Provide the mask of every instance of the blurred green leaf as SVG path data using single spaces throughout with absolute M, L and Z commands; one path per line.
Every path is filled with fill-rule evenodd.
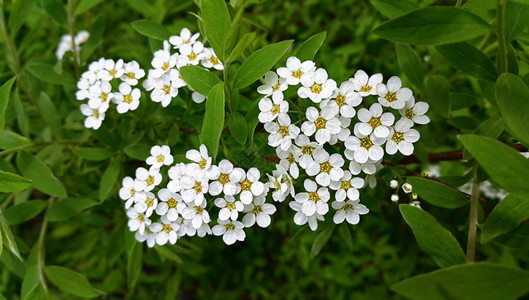
M 101 178 L 100 184 L 100 188 L 99 199 L 101 202 L 107 199 L 114 186 L 115 186 L 118 178 L 121 167 L 121 156 L 116 156 L 108 166 L 103 174 Z
M 240 144 L 243 145 L 245 144 L 247 140 L 248 130 L 248 125 L 245 118 L 239 113 L 235 113 L 231 114 L 229 119 L 228 121 L 228 125 L 230 129 L 230 133 L 233 138 Z
M 129 288 L 134 288 L 141 274 L 142 267 L 143 249 L 143 243 L 136 242 L 133 247 L 129 254 L 127 264 L 127 284 Z
M 139 160 L 146 160 L 146 158 L 150 156 L 150 151 L 151 147 L 146 145 L 140 144 L 133 144 L 125 147 L 123 150 L 130 158 L 133 158 Z
M 168 40 L 171 35 L 171 33 L 161 24 L 146 20 L 138 20 L 131 23 L 132 27 L 139 33 L 145 36 L 153 38 L 159 40 Z
M 23 300 L 28 299 L 32 299 L 31 294 L 37 287 L 39 283 L 39 276 L 38 253 L 40 249 L 37 244 L 31 251 L 28 259 L 26 265 L 27 265 L 25 274 L 23 280 L 21 290 L 21 297 Z
M 417 177 L 408 177 L 406 181 L 413 186 L 413 191 L 417 193 L 422 199 L 431 204 L 440 207 L 452 209 L 453 208 L 457 208 L 469 204 L 469 200 L 458 191 L 444 184 L 435 181 Z
M 49 127 L 52 133 L 56 135 L 59 139 L 64 137 L 63 130 L 63 123 L 54 105 L 49 97 L 45 92 L 41 92 L 40 96 L 38 100 L 38 105 L 40 109 L 43 118 L 46 123 Z
M 78 15 L 83 13 L 94 7 L 98 4 L 102 2 L 102 0 L 81 0 L 78 4 L 75 9 L 74 15 Z
M 97 290 L 91 286 L 89 282 L 84 275 L 64 267 L 58 266 L 47 266 L 43 268 L 47 278 L 56 286 L 62 291 L 82 298 L 92 298 L 100 296 L 103 294 L 102 292 Z
M 277 61 L 282 57 L 292 42 L 292 40 L 287 40 L 277 43 L 268 45 L 251 54 L 242 64 L 235 76 L 233 87 L 239 89 L 248 86 L 264 75 L 268 71 L 272 68 Z
M 31 181 L 16 174 L 11 173 L 2 171 L 0 171 L 0 192 L 9 193 L 21 191 L 31 186 Z
M 250 32 L 245 34 L 241 37 L 236 45 L 229 55 L 225 62 L 229 64 L 234 61 L 239 57 L 255 38 L 256 34 L 255 32 Z
M 528 103 L 529 95 L 529 89 L 520 77 L 509 73 L 505 73 L 500 75 L 495 87 L 496 93 L 497 103 L 500 109 L 502 115 L 507 125 L 514 137 L 521 141 L 525 146 L 529 146 L 529 132 L 527 129 L 527 122 L 529 115 L 529 107 Z
M 3 130 L 5 125 L 5 114 L 7 106 L 7 105 L 9 101 L 10 92 L 14 82 L 15 81 L 17 77 L 15 76 L 3 84 L 0 88 L 0 134 Z
M 168 259 L 175 262 L 179 264 L 183 264 L 183 262 L 181 258 L 173 251 L 172 251 L 167 247 L 155 247 L 156 252 L 162 257 L 166 259 Z
M 449 84 L 447 80 L 444 76 L 440 75 L 433 75 L 427 79 L 426 86 L 426 97 L 428 103 L 430 103 L 431 108 L 445 118 L 449 117 L 451 107 L 449 95 Z
M 515 228 L 529 218 L 529 193 L 523 193 L 519 194 L 509 194 L 501 201 L 494 208 L 486 220 L 486 221 L 480 228 L 482 233 L 481 236 L 481 243 L 486 243 L 499 235 L 507 232 Z
M 520 3 L 514 3 L 514 1 L 506 2 L 505 13 L 505 22 L 504 26 L 505 36 L 506 41 L 509 43 L 523 32 L 529 25 L 529 2 L 526 1 L 524 4 Z
M 16 164 L 18 169 L 23 176 L 32 181 L 33 187 L 47 194 L 62 197 L 66 197 L 67 193 L 65 188 L 61 182 L 55 176 L 49 167 L 38 158 L 24 151 L 21 151 L 16 158 Z
M 411 228 L 421 249 L 427 254 L 442 268 L 465 263 L 465 256 L 458 242 L 452 234 L 447 230 L 431 215 L 419 208 L 409 205 L 399 205 L 400 212 L 405 220 Z
M 459 42 L 471 39 L 484 34 L 490 30 L 490 25 L 476 15 L 468 11 L 459 8 L 444 6 L 438 6 L 434 7 L 429 7 L 413 11 L 397 18 L 386 22 L 375 29 L 374 33 L 383 38 L 395 42 L 425 45 L 438 45 Z
M 496 81 L 498 74 L 496 68 L 490 59 L 482 52 L 470 44 L 465 42 L 457 43 L 437 46 L 436 48 L 453 67 L 461 71 L 478 79 L 490 81 Z
M 80 52 L 81 62 L 87 61 L 90 56 L 95 50 L 99 46 L 102 44 L 103 35 L 105 31 L 105 25 L 106 25 L 104 16 L 100 16 L 102 17 L 97 18 L 93 25 L 89 38 L 82 46 Z
M 529 225 L 523 224 L 516 229 L 509 232 L 501 234 L 494 239 L 494 242 L 496 242 L 513 249 L 524 250 L 529 250 Z
M 196 66 L 184 66 L 180 68 L 180 73 L 184 80 L 196 91 L 203 95 L 208 95 L 211 90 L 214 86 L 220 82 L 220 79 L 213 73 L 200 67 Z
M 411 299 L 446 300 L 444 299 L 476 300 L 509 299 L 515 299 L 523 295 L 529 291 L 529 272 L 511 267 L 507 266 L 489 263 L 478 263 L 456 266 L 443 269 L 409 278 L 393 285 L 391 289 L 400 294 Z
M 417 9 L 420 7 L 416 4 L 407 0 L 401 0 L 397 1 L 391 0 L 370 0 L 370 3 L 383 15 L 389 18 L 395 18 Z
M 80 213 L 85 210 L 98 204 L 97 202 L 87 198 L 69 198 L 55 202 L 48 210 L 46 214 L 49 222 L 63 221 Z
M 295 56 L 302 61 L 309 60 L 313 60 L 316 54 L 324 42 L 327 35 L 327 31 L 323 31 L 310 37 L 299 46 L 296 52 Z
M 204 25 L 206 36 L 216 55 L 220 58 L 222 62 L 225 62 L 225 50 L 226 42 L 230 28 L 231 21 L 226 2 L 223 0 L 201 0 L 201 14 Z
M 112 150 L 104 148 L 80 148 L 72 150 L 74 153 L 81 158 L 93 161 L 102 161 L 111 158 L 116 153 L 112 151 Z
M 332 235 L 333 232 L 336 226 L 335 224 L 332 224 L 322 230 L 316 237 L 316 238 L 313 243 L 309 255 L 310 259 L 314 259 L 321 251 L 323 247 L 327 242 Z
M 12 35 L 16 34 L 22 25 L 23 25 L 30 15 L 30 12 L 38 1 L 39 0 L 17 0 L 13 1 L 13 5 L 11 14 L 9 18 L 9 28 Z
M 18 126 L 19 129 L 24 136 L 29 137 L 29 120 L 27 115 L 25 111 L 21 100 L 19 95 L 19 91 L 20 90 L 16 89 L 13 97 L 13 101 L 12 101 L 16 114 L 16 118 Z
M 224 83 L 220 82 L 212 88 L 208 95 L 206 102 L 206 109 L 202 129 L 200 135 L 200 139 L 201 143 L 206 145 L 209 154 L 213 159 L 216 157 L 218 150 L 220 137 L 224 126 L 225 106 L 224 101 L 225 103 Z
M 62 1 L 60 0 L 41 0 L 41 2 L 46 12 L 52 17 L 54 21 L 61 25 L 67 26 L 68 20 L 66 10 L 64 5 Z
M 7 221 L 1 211 L 0 212 L 0 235 L 2 236 L 1 240 L 2 244 L 6 246 L 7 249 L 21 261 L 23 261 L 23 260 L 20 254 L 17 244 L 9 226 Z M 4 253 L 3 254 L 1 250 L 0 253 L 2 253 L 2 256 L 6 255 L 5 250 Z
M 413 84 L 421 90 L 424 86 L 424 76 L 422 68 L 421 61 L 417 53 L 413 48 L 406 44 L 396 44 L 396 49 L 397 59 L 400 69 Z
M 14 206 L 9 207 L 4 213 L 4 215 L 9 225 L 14 225 L 25 222 L 33 218 L 42 212 L 47 205 L 49 201 L 41 200 L 34 200 L 30 201 L 24 202 Z
M 465 147 L 479 163 L 488 174 L 501 186 L 510 192 L 517 192 L 517 191 L 529 193 L 529 187 L 527 184 L 527 178 L 529 178 L 529 161 L 517 151 L 510 147 L 494 139 L 486 137 L 471 135 L 463 135 L 458 137 Z
M 53 66 L 48 64 L 42 63 L 31 63 L 25 66 L 28 72 L 29 72 L 38 79 L 45 82 L 55 84 L 69 86 L 74 86 L 75 84 L 74 80 L 70 75 L 65 73 L 59 74 L 56 72 Z
M 31 144 L 31 141 L 27 138 L 23 136 L 21 136 L 9 130 L 5 130 L 1 132 L 0 133 L 0 148 L 8 150 L 9 149 L 11 149 L 25 146 Z
M 495 139 L 499 137 L 503 131 L 505 126 L 505 123 L 503 119 L 500 115 L 496 115 L 486 120 L 479 125 L 476 129 L 474 133 L 477 135 L 481 135 L 493 138 Z

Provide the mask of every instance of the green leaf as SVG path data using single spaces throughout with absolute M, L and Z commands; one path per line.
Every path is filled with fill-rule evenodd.
M 54 21 L 61 25 L 66 25 L 68 21 L 67 16 L 66 10 L 61 0 L 41 0 L 43 6 L 46 12 L 52 17 Z
M 507 73 L 503 73 L 499 77 L 495 87 L 496 93 L 496 101 L 500 109 L 502 115 L 510 131 L 514 137 L 522 142 L 525 146 L 529 146 L 529 132 L 527 129 L 527 120 L 529 116 L 529 106 L 527 102 L 529 98 L 529 89 L 525 84 L 521 78 L 515 75 Z
M 239 57 L 255 38 L 256 34 L 255 32 L 250 32 L 245 34 L 241 37 L 236 45 L 226 60 L 228 64 L 234 61 Z
M 321 251 L 323 247 L 327 242 L 332 235 L 333 232 L 335 228 L 335 224 L 332 224 L 321 231 L 317 236 L 311 248 L 310 253 L 309 255 L 310 259 L 314 259 Z
M 33 218 L 42 212 L 47 206 L 48 202 L 44 200 L 32 200 L 30 201 L 24 202 L 14 206 L 9 207 L 4 213 L 5 218 L 10 226 L 25 222 Z
M 81 61 L 83 62 L 87 61 L 90 56 L 94 51 L 97 47 L 101 45 L 106 23 L 105 22 L 105 17 L 101 15 L 93 24 L 92 29 L 90 33 L 89 39 L 83 44 L 80 51 Z
M 505 16 L 504 18 L 505 22 L 504 26 L 505 38 L 508 44 L 509 43 L 522 33 L 529 25 L 529 3 L 521 4 L 515 3 L 512 1 L 508 1 L 510 2 L 506 2 L 505 12 Z
M 98 4 L 102 2 L 102 0 L 81 0 L 75 9 L 74 15 L 78 15 L 83 13 L 87 11 L 92 8 Z
M 141 274 L 142 264 L 143 248 L 143 244 L 136 242 L 133 247 L 129 254 L 127 264 L 127 283 L 128 287 L 132 289 L 136 284 Z
M 406 76 L 414 85 L 420 89 L 422 89 L 424 85 L 424 76 L 422 68 L 421 61 L 417 53 L 413 48 L 406 44 L 396 44 L 396 51 L 398 63 L 401 70 Z
M 12 103 L 16 113 L 16 118 L 18 127 L 23 135 L 27 137 L 29 137 L 29 120 L 27 115 L 24 110 L 24 107 L 20 98 L 18 89 L 16 89 L 15 92 Z
M 17 1 L 13 1 L 12 11 L 9 17 L 9 24 L 10 32 L 11 36 L 16 36 L 16 33 L 29 17 L 31 11 L 35 5 L 39 0 L 19 0 Z
M 461 71 L 478 79 L 489 81 L 496 81 L 498 74 L 496 68 L 491 60 L 482 52 L 470 44 L 465 42 L 457 43 L 437 46 L 436 48 L 453 67 Z
M 104 148 L 79 148 L 72 151 L 81 158 L 93 161 L 102 161 L 111 158 L 116 153 L 112 151 L 112 150 Z
M 419 8 L 416 4 L 407 0 L 401 0 L 397 1 L 393 0 L 370 0 L 370 3 L 383 15 L 389 18 L 395 18 L 417 9 Z
M 17 168 L 23 176 L 32 181 L 33 187 L 47 194 L 62 197 L 66 197 L 67 193 L 62 183 L 54 175 L 49 167 L 36 157 L 22 150 L 18 155 L 16 161 Z
M 515 228 L 529 218 L 529 193 L 524 193 L 520 194 L 509 194 L 494 208 L 484 224 L 480 228 L 482 233 L 481 236 L 481 243 L 486 243 L 499 235 L 507 232 Z
M 74 271 L 63 267 L 57 266 L 47 266 L 43 268 L 47 278 L 56 286 L 62 291 L 79 297 L 86 298 L 93 298 L 104 294 L 91 286 L 89 282 L 83 274 Z
M 140 144 L 132 144 L 127 146 L 122 150 L 128 155 L 127 156 L 134 159 L 141 160 L 146 160 L 146 158 L 150 156 L 150 151 L 151 147 L 146 145 Z
M 179 264 L 183 264 L 183 262 L 181 258 L 174 252 L 172 251 L 167 247 L 155 247 L 156 252 L 162 257 L 170 260 L 175 262 Z
M 465 256 L 456 238 L 447 230 L 431 215 L 419 208 L 408 205 L 399 205 L 400 212 L 405 220 L 411 228 L 421 249 L 433 259 L 437 265 L 442 268 L 465 263 Z
M 230 133 L 233 138 L 240 144 L 243 145 L 245 144 L 247 140 L 248 130 L 248 125 L 245 118 L 239 113 L 235 113 L 231 114 L 229 119 L 228 121 L 228 125 L 230 129 Z
M 525 192 L 529 193 L 529 185 L 527 185 L 527 178 L 529 178 L 529 161 L 517 151 L 510 147 L 494 139 L 486 137 L 471 135 L 463 135 L 458 137 L 465 147 L 480 164 L 487 173 L 501 186 L 510 192 Z
M 338 226 L 338 232 L 346 245 L 351 252 L 354 251 L 354 248 L 350 230 L 349 229 L 349 224 L 348 224 L 344 222 L 342 225 Z
M 204 25 L 205 33 L 208 40 L 214 50 L 215 54 L 224 62 L 226 41 L 227 40 L 231 22 L 230 16 L 225 0 L 203 0 L 201 3 L 201 14 Z
M 468 40 L 487 33 L 490 29 L 489 24 L 476 15 L 468 11 L 459 8 L 444 6 L 438 6 L 434 7 L 429 7 L 413 11 L 397 18 L 386 22 L 375 29 L 374 33 L 383 38 L 395 42 L 425 45 L 436 45 L 452 43 Z
M 188 83 L 194 90 L 203 95 L 208 95 L 211 90 L 214 86 L 220 82 L 220 79 L 213 73 L 200 67 L 196 66 L 184 66 L 180 68 L 180 73 L 186 83 Z
M 43 63 L 33 63 L 26 65 L 27 72 L 29 72 L 38 79 L 45 82 L 60 85 L 71 86 L 75 85 L 75 82 L 71 75 L 65 73 L 59 74 L 55 71 L 55 68 L 51 65 Z
M 3 245 L 5 245 L 7 249 L 21 261 L 22 261 L 22 257 L 20 255 L 17 244 L 9 226 L 7 221 L 1 211 L 0 212 L 0 235 L 2 236 L 0 239 Z
M 300 59 L 300 61 L 312 60 L 322 45 L 325 40 L 327 33 L 328 32 L 324 31 L 319 33 L 312 36 L 300 45 L 296 52 L 296 57 Z
M 2 171 L 0 171 L 0 192 L 7 193 L 19 192 L 28 188 L 31 186 L 31 182 L 27 179 L 16 174 L 11 173 Z
M 117 182 L 119 173 L 121 168 L 121 157 L 117 155 L 109 165 L 101 178 L 100 184 L 100 188 L 99 199 L 101 202 L 107 199 L 110 193 Z
M 408 177 L 407 182 L 413 186 L 413 191 L 417 193 L 422 199 L 431 204 L 439 207 L 448 208 L 457 208 L 469 204 L 469 200 L 458 191 L 444 184 L 434 181 L 423 178 L 415 177 Z
M 494 241 L 510 248 L 522 250 L 529 250 L 529 225 L 522 225 L 514 230 L 507 233 L 504 233 L 495 238 Z
M 495 139 L 499 137 L 503 131 L 505 126 L 505 123 L 503 119 L 500 115 L 496 115 L 486 120 L 479 125 L 474 132 L 477 135 L 481 135 L 493 138 Z
M 451 108 L 449 94 L 449 84 L 447 80 L 444 76 L 440 75 L 434 75 L 429 77 L 426 83 L 426 98 L 433 110 L 440 114 L 442 116 L 448 118 L 450 113 Z
M 139 33 L 145 36 L 153 38 L 159 40 L 168 40 L 171 35 L 171 33 L 161 24 L 146 20 L 138 20 L 131 23 L 132 27 Z
M 38 100 L 38 105 L 40 109 L 43 118 L 45 122 L 49 127 L 52 133 L 56 135 L 57 137 L 61 138 L 64 136 L 63 131 L 63 122 L 60 120 L 59 115 L 54 105 L 48 96 L 45 92 L 41 92 L 40 96 Z
M 444 300 L 448 299 L 469 300 L 502 299 L 516 299 L 529 291 L 529 272 L 507 266 L 489 263 L 477 263 L 475 264 L 467 264 L 443 269 L 409 278 L 391 286 L 392 290 L 408 298 L 413 299 Z
M 21 297 L 23 300 L 27 299 L 31 299 L 30 295 L 34 289 L 38 287 L 40 274 L 39 275 L 38 254 L 40 249 L 36 244 L 32 250 L 27 261 L 27 265 L 25 274 L 23 280 L 21 290 Z
M 235 76 L 234 83 L 234 88 L 243 88 L 251 84 L 261 77 L 274 66 L 274 65 L 283 55 L 291 44 L 293 40 L 287 40 L 281 42 L 265 46 L 250 55 L 242 64 Z
M 3 84 L 0 88 L 0 133 L 2 132 L 5 126 L 5 113 L 9 99 L 10 92 L 14 82 L 16 80 L 16 76 L 15 76 Z
M 47 217 L 48 221 L 52 222 L 61 221 L 65 220 L 78 214 L 85 210 L 98 204 L 97 202 L 92 200 L 88 198 L 69 198 L 56 202 L 47 210 Z
M 201 143 L 206 145 L 208 151 L 212 158 L 216 157 L 218 150 L 220 137 L 224 126 L 225 106 L 224 101 L 225 103 L 224 83 L 220 82 L 212 88 L 206 101 L 206 108 L 200 139 Z
M 8 130 L 3 130 L 5 131 L 0 132 L 0 148 L 3 149 L 11 149 L 20 147 L 25 146 L 31 144 L 31 141 L 25 137 Z

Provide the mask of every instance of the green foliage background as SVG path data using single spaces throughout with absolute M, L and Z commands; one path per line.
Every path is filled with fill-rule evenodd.
M 510 282 L 493 288 L 510 290 L 504 297 L 513 299 L 527 292 L 529 260 L 528 203 L 529 163 L 511 148 L 519 140 L 518 149 L 529 146 L 523 120 L 529 119 L 528 61 L 529 31 L 529 3 L 525 1 L 411 1 L 371 0 L 229 1 L 231 19 L 243 8 L 237 38 L 254 31 L 256 37 L 226 72 L 231 80 L 244 60 L 260 48 L 283 40 L 294 40 L 293 45 L 275 66 L 283 64 L 288 56 L 300 52 L 300 44 L 325 30 L 326 38 L 314 59 L 338 83 L 352 77 L 356 70 L 400 76 L 419 99 L 429 102 L 431 123 L 420 128 L 421 139 L 416 145 L 415 160 L 407 164 L 397 156 L 380 172 L 377 189 L 365 189 L 360 197 L 372 212 L 357 225 L 333 225 L 329 216 L 316 233 L 293 224 L 293 213 L 285 202 L 280 204 L 269 228 L 248 228 L 246 241 L 228 247 L 218 237 L 182 238 L 176 245 L 150 249 L 138 243 L 128 231 L 123 204 L 117 194 L 121 179 L 141 165 L 152 144 L 169 144 L 177 161 L 183 160 L 186 150 L 198 147 L 205 106 L 192 103 L 190 92 L 183 88 L 172 105 L 164 109 L 143 93 L 139 109 L 123 116 L 109 110 L 101 130 L 85 130 L 75 93 L 78 76 L 88 63 L 101 57 L 138 61 L 145 70 L 149 69 L 153 51 L 160 48 L 165 33 L 178 34 L 183 27 L 204 34 L 199 5 L 193 1 L 87 0 L 64 2 L 60 0 L 0 0 L 3 18 L 0 53 L 0 114 L 5 106 L 5 129 L 0 132 L 0 195 L 2 251 L 0 258 L 0 299 L 70 299 L 74 296 L 137 299 L 401 299 L 405 296 L 417 299 L 495 299 L 484 282 Z M 256 167 L 270 173 L 275 164 L 264 158 L 275 154 L 258 125 L 256 134 L 222 132 L 218 158 L 228 158 L 241 167 Z M 417 176 L 428 164 L 428 154 L 455 150 L 461 156 L 440 163 L 443 183 L 425 179 L 412 179 L 426 212 L 391 203 L 388 182 L 395 177 Z M 453 7 L 464 4 L 458 11 L 474 13 L 475 27 L 464 28 L 465 34 L 442 40 L 460 25 L 450 27 L 450 11 L 429 10 L 424 22 L 437 20 L 444 25 L 418 37 L 399 27 L 398 17 L 416 9 L 433 6 Z M 226 125 L 238 114 L 242 115 L 250 133 L 257 122 L 252 110 L 259 99 L 256 82 L 227 96 L 232 107 L 226 111 Z M 452 190 L 473 179 L 481 182 L 489 179 L 514 194 L 500 206 L 497 200 L 481 197 L 479 203 L 469 207 L 469 196 Z M 54 53 L 61 36 L 69 32 L 69 24 L 77 31 L 90 30 L 90 40 L 81 47 L 81 69 L 76 69 L 70 54 L 58 63 Z M 470 207 L 477 211 L 479 224 L 476 259 L 486 264 L 464 265 Z M 137 20 L 148 20 L 164 26 L 143 32 Z M 457 284 L 474 280 L 482 294 Z M 426 278 L 403 280 L 441 268 L 448 267 Z M 412 16 L 419 35 L 425 28 L 419 17 Z M 467 136 L 459 140 L 462 133 L 489 137 Z M 28 180 L 4 174 L 19 174 Z M 391 18 L 395 23 L 380 26 Z

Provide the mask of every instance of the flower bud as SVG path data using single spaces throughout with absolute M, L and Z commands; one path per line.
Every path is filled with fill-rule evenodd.
M 398 186 L 398 181 L 396 180 L 391 180 L 390 182 L 390 186 L 392 189 L 396 189 Z
M 399 196 L 397 194 L 393 194 L 392 196 L 391 194 L 391 201 L 394 202 L 398 202 L 399 200 Z
M 402 188 L 404 192 L 409 194 L 410 193 L 412 192 L 412 185 L 408 183 L 404 183 L 406 184 L 403 184 Z

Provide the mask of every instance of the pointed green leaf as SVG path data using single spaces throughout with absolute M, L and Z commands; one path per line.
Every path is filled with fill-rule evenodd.
M 17 125 L 21 132 L 24 136 L 29 137 L 29 121 L 28 116 L 25 111 L 21 100 L 19 94 L 19 90 L 17 89 L 16 88 L 12 103 L 16 113 Z
M 101 178 L 100 184 L 100 188 L 99 199 L 101 202 L 107 199 L 114 186 L 116 185 L 121 167 L 121 157 L 117 155 L 113 160 L 108 166 Z
M 79 297 L 86 298 L 92 298 L 97 297 L 102 295 L 103 293 L 97 290 L 91 286 L 89 282 L 83 274 L 74 271 L 63 267 L 57 266 L 46 266 L 44 269 L 47 278 L 56 286 L 62 291 Z
M 214 86 L 220 82 L 220 79 L 213 73 L 200 67 L 194 66 L 184 66 L 180 68 L 180 73 L 186 83 L 190 85 L 193 89 L 204 96 L 208 95 L 211 90 Z
M 60 0 L 41 0 L 43 6 L 46 12 L 52 17 L 54 21 L 61 25 L 66 25 L 68 20 L 66 10 L 64 5 L 62 1 Z
M 324 229 L 317 235 L 316 239 L 315 239 L 309 254 L 310 258 L 313 259 L 320 253 L 323 247 L 327 242 L 332 235 L 333 232 L 335 228 L 335 224 L 332 224 Z
M 36 244 L 32 250 L 27 261 L 27 265 L 25 274 L 23 279 L 21 291 L 21 297 L 23 300 L 28 299 L 32 299 L 30 296 L 33 290 L 38 287 L 39 281 L 39 276 L 38 253 L 40 249 Z
M 133 247 L 129 254 L 127 264 L 127 284 L 129 288 L 134 288 L 141 274 L 142 265 L 143 249 L 143 243 L 135 242 Z
M 17 168 L 23 176 L 32 181 L 33 187 L 47 194 L 62 197 L 66 197 L 67 193 L 62 183 L 54 175 L 49 167 L 36 157 L 22 150 L 18 155 L 16 161 Z
M 31 144 L 31 141 L 27 138 L 23 136 L 17 134 L 9 130 L 3 130 L 0 134 L 0 148 L 3 149 L 11 149 Z
M 255 38 L 256 34 L 255 32 L 251 32 L 244 34 L 239 40 L 234 48 L 231 52 L 226 60 L 228 64 L 234 61 L 239 57 Z
M 300 45 L 296 52 L 296 57 L 300 59 L 302 62 L 306 60 L 313 60 L 317 52 L 320 48 L 325 40 L 327 33 L 328 32 L 324 31 L 319 33 L 312 36 Z
M 244 145 L 245 144 L 247 140 L 248 130 L 248 125 L 245 118 L 239 113 L 235 113 L 231 115 L 228 121 L 228 125 L 230 129 L 230 133 L 233 138 L 240 144 Z
M 89 10 L 98 4 L 102 2 L 102 0 L 81 0 L 77 6 L 76 6 L 74 15 L 78 15 L 83 13 Z
M 17 244 L 9 226 L 7 221 L 1 211 L 0 212 L 0 235 L 2 235 L 1 242 L 5 245 L 7 249 L 21 261 L 22 261 L 22 258 L 19 252 Z M 4 255 L 6 254 L 5 252 Z M 17 263 L 16 261 L 15 264 Z
M 139 160 L 144 160 L 148 157 L 150 156 L 150 151 L 151 147 L 146 145 L 140 144 L 132 144 L 127 146 L 122 150 L 131 158 L 133 158 Z
M 31 181 L 27 179 L 16 174 L 11 173 L 2 171 L 0 171 L 0 192 L 7 193 L 11 193 L 21 191 L 26 189 L 31 186 Z
M 421 61 L 417 53 L 413 48 L 406 44 L 396 44 L 396 51 L 398 63 L 401 70 L 406 76 L 414 85 L 420 89 L 422 89 L 424 85 L 424 73 L 423 73 Z
M 131 23 L 132 27 L 139 33 L 145 36 L 153 38 L 159 40 L 168 40 L 171 35 L 171 33 L 161 24 L 146 20 L 138 20 Z
M 224 83 L 220 82 L 212 88 L 208 95 L 206 102 L 206 110 L 200 137 L 201 144 L 205 144 L 211 157 L 215 158 L 217 154 L 221 134 L 224 127 L 225 103 Z
M 422 199 L 431 204 L 439 207 L 448 208 L 457 208 L 469 204 L 469 200 L 458 191 L 444 184 L 434 181 L 423 178 L 415 177 L 408 177 L 407 182 L 413 186 L 413 191 L 417 193 Z
M 512 194 L 512 193 L 508 195 L 494 208 L 484 224 L 480 228 L 482 233 L 481 236 L 481 243 L 485 243 L 503 233 L 505 233 L 515 228 L 529 218 L 529 193 L 524 193 Z
M 5 209 L 4 215 L 9 225 L 14 225 L 25 222 L 32 219 L 39 214 L 45 209 L 48 204 L 48 201 L 42 200 L 33 200 L 25 202 L 9 207 L 6 211 Z
M 527 121 L 529 117 L 529 89 L 525 84 L 521 78 L 515 75 L 507 73 L 502 73 L 498 79 L 495 86 L 496 94 L 496 101 L 500 109 L 502 115 L 507 125 L 514 137 L 521 141 L 525 146 L 529 146 L 529 132 L 527 129 Z
M 32 63 L 25 66 L 26 70 L 38 79 L 44 82 L 61 85 L 70 86 L 75 85 L 75 82 L 71 75 L 64 72 L 60 74 L 56 72 L 54 67 L 51 65 L 43 63 Z
M 83 211 L 98 204 L 97 202 L 92 200 L 88 198 L 69 198 L 56 202 L 48 209 L 46 214 L 49 222 L 63 221 L 82 212 Z
M 370 0 L 370 3 L 383 15 L 389 18 L 395 18 L 417 9 L 419 8 L 418 5 L 408 0 L 401 0 L 397 1 L 393 0 Z
M 227 6 L 226 1 L 222 0 L 201 0 L 201 14 L 204 25 L 205 33 L 209 42 L 214 50 L 215 54 L 224 62 L 224 53 L 231 22 L 230 15 Z
M 5 126 L 5 113 L 9 99 L 11 89 L 15 80 L 16 80 L 16 76 L 15 76 L 3 84 L 0 88 L 0 133 L 2 132 Z
M 489 81 L 496 81 L 498 74 L 496 68 L 491 60 L 482 52 L 473 46 L 465 42 L 457 43 L 437 46 L 436 48 L 453 67 L 461 71 L 478 79 Z
M 64 136 L 63 131 L 63 123 L 53 103 L 49 97 L 45 92 L 41 92 L 40 96 L 38 100 L 38 105 L 42 114 L 43 119 L 49 127 L 52 133 L 56 135 L 58 138 L 62 138 Z

